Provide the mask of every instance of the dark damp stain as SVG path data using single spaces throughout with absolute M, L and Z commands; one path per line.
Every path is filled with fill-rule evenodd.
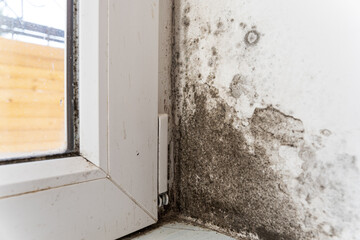
M 262 109 L 256 108 L 252 117 L 247 120 L 249 125 L 240 128 L 234 127 L 239 120 L 235 109 L 227 104 L 219 95 L 219 89 L 212 86 L 216 77 L 216 59 L 222 55 L 220 49 L 204 49 L 210 60 L 206 59 L 202 65 L 185 60 L 198 58 L 199 49 L 195 45 L 192 38 L 185 36 L 185 41 L 182 41 L 182 29 L 191 24 L 187 14 L 190 10 L 181 10 L 182 15 L 174 29 L 176 38 L 173 46 L 172 83 L 174 128 L 173 135 L 175 145 L 174 149 L 175 165 L 175 188 L 172 192 L 176 211 L 186 216 L 195 218 L 218 226 L 225 229 L 237 232 L 259 233 L 263 239 L 269 239 L 277 237 L 295 236 L 287 239 L 309 239 L 299 225 L 299 217 L 296 212 L 296 206 L 291 197 L 285 194 L 288 190 L 282 176 L 274 170 L 269 154 L 269 146 L 281 143 L 291 146 L 299 146 L 303 140 L 304 131 L 301 121 L 270 106 Z M 213 26 L 206 22 L 199 26 L 199 39 L 205 39 L 210 34 L 221 34 L 228 25 L 216 21 Z M 200 66 L 212 65 L 210 72 L 199 72 Z M 184 54 L 184 62 L 179 57 L 179 51 Z M 241 23 L 240 27 L 246 29 L 246 23 Z M 239 82 L 243 81 L 240 76 L 235 78 Z M 266 233 L 260 228 L 266 225 Z M 249 136 L 256 141 L 248 142 Z M 201 84 L 200 77 L 206 82 Z M 249 84 L 244 78 L 244 85 Z M 246 44 L 241 40 L 241 45 Z
M 207 77 L 207 82 L 211 84 L 212 84 L 214 80 L 216 77 L 214 73 L 209 73 L 209 75 Z
M 204 38 L 208 35 L 206 34 L 211 34 L 211 26 L 209 22 L 207 22 L 203 24 L 200 28 L 200 29 L 202 33 Z
M 255 30 L 250 30 L 252 31 L 248 31 L 245 36 L 244 40 L 246 44 L 252 46 L 252 45 L 256 45 L 258 42 L 260 38 L 260 34 Z
M 72 62 L 73 60 L 72 67 L 72 75 L 73 73 L 72 80 L 73 78 L 72 85 L 72 97 L 71 101 L 73 106 L 72 117 L 74 137 L 73 145 L 72 147 L 74 152 L 78 152 L 79 148 L 79 106 L 78 99 L 79 85 L 78 81 L 79 65 L 78 60 L 79 62 L 78 55 L 79 57 L 78 51 L 79 51 L 78 47 L 79 43 L 79 21 L 78 12 L 79 0 L 73 0 L 73 28 L 72 57 L 73 55 Z
M 247 25 L 244 23 L 242 22 L 238 25 L 241 27 L 244 29 L 245 29 Z
M 223 22 L 222 21 L 218 21 L 216 25 L 216 29 L 217 28 L 215 32 L 214 31 L 214 35 L 218 36 L 219 35 L 224 32 L 224 27 L 225 27 Z
M 185 16 L 184 16 L 182 20 L 183 25 L 187 28 L 190 26 L 190 21 L 189 17 Z
M 187 14 L 189 13 L 191 9 L 190 5 L 187 5 L 184 10 L 184 13 Z
M 249 121 L 249 128 L 256 141 L 254 146 L 248 144 L 244 133 L 240 130 L 233 127 L 236 112 L 218 96 L 218 90 L 210 85 L 202 85 L 196 84 L 189 80 L 184 94 L 193 93 L 191 101 L 196 107 L 183 112 L 182 119 L 179 129 L 179 147 L 178 151 L 179 171 L 179 207 L 182 214 L 205 221 L 210 222 L 220 227 L 238 232 L 245 231 L 256 233 L 258 228 L 264 225 L 270 226 L 266 234 L 260 231 L 262 239 L 277 239 L 273 237 L 283 237 L 278 239 L 293 239 L 286 236 L 294 236 L 294 239 L 305 239 L 305 234 L 297 227 L 296 209 L 293 205 L 292 199 L 279 190 L 279 185 L 286 193 L 286 186 L 271 167 L 266 148 L 261 142 L 266 142 L 270 144 L 277 142 L 287 145 L 299 145 L 303 138 L 303 127 L 301 121 L 285 114 L 272 107 L 261 109 L 256 109 L 253 116 Z M 208 110 L 206 105 L 209 98 L 216 99 L 216 105 L 212 110 Z
M 295 239 L 287 235 L 283 235 L 279 233 L 266 230 L 266 228 L 264 227 L 260 227 L 256 229 L 256 232 L 260 240 L 293 240 Z
M 214 56 L 215 56 L 219 53 L 217 53 L 217 49 L 214 47 L 211 48 L 212 54 Z
M 219 90 L 215 88 L 210 88 L 209 92 L 212 98 L 218 98 L 219 96 Z

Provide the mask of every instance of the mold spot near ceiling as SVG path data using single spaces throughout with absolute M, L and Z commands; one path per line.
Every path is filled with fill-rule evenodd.
M 256 30 L 252 30 L 248 32 L 247 32 L 245 36 L 244 40 L 247 45 L 256 45 L 260 39 L 260 35 Z

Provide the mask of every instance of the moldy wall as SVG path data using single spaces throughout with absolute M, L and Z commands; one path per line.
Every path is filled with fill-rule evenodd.
M 175 35 L 173 50 L 172 87 L 175 148 L 177 203 L 182 214 L 237 232 L 241 235 L 253 239 L 359 239 L 360 233 L 360 110 L 359 106 L 360 50 L 360 4 L 353 0 L 290 1 L 286 0 L 261 1 L 257 0 L 175 0 L 173 20 Z

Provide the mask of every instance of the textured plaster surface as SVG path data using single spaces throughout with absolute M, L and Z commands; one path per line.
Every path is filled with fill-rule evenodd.
M 350 0 L 314 1 L 309 0 L 300 2 L 280 0 L 268 1 L 218 0 L 175 0 L 174 17 L 174 36 L 172 76 L 173 116 L 175 128 L 177 203 L 182 214 L 240 233 L 244 236 L 255 239 L 360 239 L 360 121 L 359 94 L 360 30 L 359 3 Z

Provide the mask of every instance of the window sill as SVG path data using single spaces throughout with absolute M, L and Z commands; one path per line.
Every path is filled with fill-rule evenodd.
M 54 188 L 86 182 L 99 179 L 106 178 L 106 174 L 96 166 L 82 157 L 69 157 L 71 158 L 56 159 L 43 161 L 4 165 L 0 166 L 0 199 L 7 198 Z

